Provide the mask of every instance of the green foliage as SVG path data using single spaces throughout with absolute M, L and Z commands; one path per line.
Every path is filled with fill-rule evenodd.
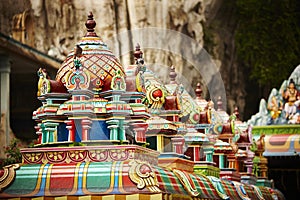
M 12 139 L 9 145 L 9 146 L 4 147 L 5 151 L 4 151 L 6 155 L 6 160 L 5 158 L 1 164 L 1 168 L 7 165 L 16 163 L 20 163 L 22 162 L 22 158 L 19 147 L 20 147 L 19 142 L 19 140 L 14 138 L 15 139 Z
M 251 69 L 250 77 L 258 81 L 262 85 L 268 84 L 274 86 L 279 86 L 289 75 L 300 62 L 300 19 L 300 3 L 296 0 L 236 0 L 238 24 L 238 26 L 235 38 L 237 46 L 238 59 L 243 62 L 243 64 Z

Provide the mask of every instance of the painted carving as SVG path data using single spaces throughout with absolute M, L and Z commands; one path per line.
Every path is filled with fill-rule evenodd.
M 158 109 L 162 108 L 163 105 L 165 101 L 165 93 L 161 86 L 157 84 L 151 84 L 146 87 L 147 93 L 147 98 L 149 106 L 152 109 Z
M 121 90 L 125 91 L 126 87 L 125 79 L 124 78 L 121 74 L 121 72 L 122 71 L 118 70 L 115 76 L 112 78 L 111 87 L 114 90 Z
M 19 168 L 20 166 L 20 164 L 11 164 L 13 165 L 8 165 L 3 168 L 4 172 L 3 174 L 0 178 L 0 192 L 8 186 L 14 181 L 16 174 L 15 170 Z
M 161 192 L 161 191 L 158 186 L 159 186 L 158 183 L 157 178 L 155 173 L 149 164 L 145 162 L 137 161 L 139 160 L 134 160 L 129 163 L 130 167 L 129 172 L 129 176 L 132 181 L 136 184 L 138 189 L 142 189 L 147 188 L 149 191 L 154 192 Z

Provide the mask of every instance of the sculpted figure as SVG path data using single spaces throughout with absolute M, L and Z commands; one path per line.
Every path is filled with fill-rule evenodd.
M 273 122 L 277 120 L 281 113 L 282 109 L 282 102 L 277 100 L 276 96 L 274 96 L 276 95 L 272 96 L 270 103 L 268 105 L 268 109 L 270 112 L 271 119 L 269 119 Z
M 300 95 L 298 90 L 297 90 L 295 86 L 295 82 L 291 79 L 287 88 L 282 94 L 284 101 L 285 99 L 284 110 L 286 114 L 285 116 L 287 120 L 288 119 L 292 118 L 295 113 L 296 115 L 297 110 L 297 106 L 295 104 L 296 101 L 299 100 Z

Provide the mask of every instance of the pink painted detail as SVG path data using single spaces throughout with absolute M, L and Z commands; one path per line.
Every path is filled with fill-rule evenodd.
M 81 123 L 82 127 L 82 141 L 87 141 L 89 139 L 88 136 L 88 132 L 91 127 L 90 125 L 92 124 L 92 120 L 88 119 L 82 119 Z
M 146 137 L 145 135 L 148 125 L 147 123 L 135 123 L 134 125 L 133 123 L 133 128 L 136 133 L 135 138 L 136 142 L 145 143 L 146 141 Z
M 185 142 L 184 138 L 180 137 L 174 137 L 171 139 L 173 144 L 175 153 L 182 154 L 183 154 L 183 147 L 185 143 Z
M 109 155 L 112 160 L 119 160 L 124 161 L 122 160 L 127 160 L 129 155 L 128 153 L 129 152 L 125 150 L 125 151 L 117 149 L 115 150 L 113 150 L 109 151 Z
M 88 152 L 88 157 L 91 161 L 98 162 L 104 161 L 108 160 L 108 150 L 100 149 L 98 150 L 92 150 Z
M 81 162 L 86 161 L 87 153 L 87 151 L 81 150 L 76 150 L 74 151 L 69 151 L 68 154 L 68 158 L 70 158 L 70 160 L 77 163 L 77 162 Z

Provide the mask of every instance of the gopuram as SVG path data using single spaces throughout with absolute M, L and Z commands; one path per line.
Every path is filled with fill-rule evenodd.
M 252 125 L 240 120 L 238 110 L 231 114 L 226 113 L 222 108 L 222 98 L 217 102 L 207 101 L 201 96 L 202 92 L 200 83 L 195 90 L 196 98 L 192 97 L 181 84 L 177 83 L 175 66 L 170 67 L 169 84 L 163 84 L 147 66 L 141 47 L 137 45 L 133 55 L 135 59 L 133 65 L 123 66 L 102 40 L 94 31 L 96 23 L 91 12 L 85 25 L 87 32 L 71 51 L 57 72 L 55 80 L 50 79 L 46 70 L 42 68 L 38 71 L 39 75 L 37 97 L 43 104 L 33 112 L 38 141 L 33 147 L 21 149 L 22 162 L 6 166 L 0 173 L 0 199 L 52 199 L 123 199 L 133 200 L 202 199 L 231 199 L 256 200 L 286 199 L 268 178 L 268 167 L 263 154 L 265 149 L 263 138 L 252 140 Z M 213 108 L 216 103 L 217 109 Z

